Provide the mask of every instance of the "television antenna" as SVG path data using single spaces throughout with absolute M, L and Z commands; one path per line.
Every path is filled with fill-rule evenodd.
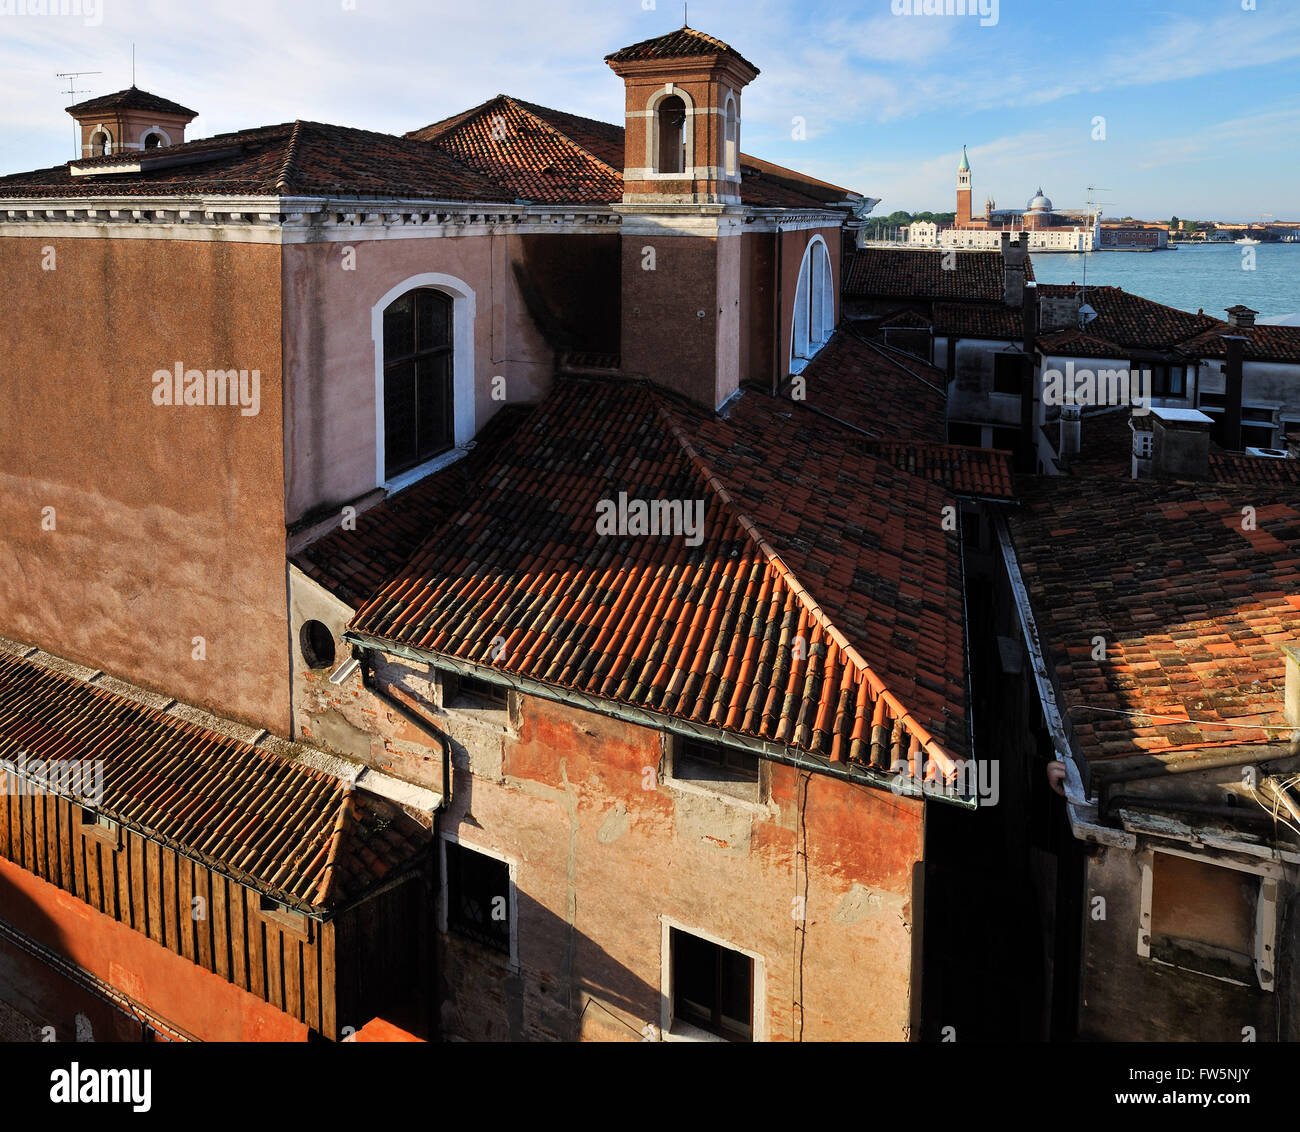
M 91 93 L 89 89 L 81 89 L 75 88 L 75 81 L 82 76 L 103 73 L 98 71 L 86 71 L 82 72 L 58 72 L 55 77 L 68 80 L 68 90 L 65 92 L 74 103 L 75 96 L 80 93 Z M 81 157 L 80 123 L 74 119 L 73 125 L 74 131 L 74 159 Z

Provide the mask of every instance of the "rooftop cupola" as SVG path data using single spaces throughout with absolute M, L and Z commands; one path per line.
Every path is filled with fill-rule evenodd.
M 183 143 L 185 127 L 197 116 L 197 112 L 164 98 L 132 86 L 127 89 L 81 102 L 65 108 L 81 127 L 81 159 L 117 154 L 126 151 L 138 151 Z
M 740 163 L 741 90 L 759 74 L 757 69 L 726 43 L 685 26 L 676 31 L 626 47 L 606 57 L 609 67 L 624 80 L 626 93 L 624 204 L 738 204 L 741 180 Z

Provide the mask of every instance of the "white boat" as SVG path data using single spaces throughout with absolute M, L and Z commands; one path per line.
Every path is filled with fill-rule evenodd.
M 1249 236 L 1235 239 L 1234 243 L 1238 245 L 1258 245 L 1262 242 Z

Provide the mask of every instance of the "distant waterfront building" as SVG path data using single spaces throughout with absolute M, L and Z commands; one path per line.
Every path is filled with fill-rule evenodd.
M 973 216 L 971 210 L 971 169 L 964 145 L 958 170 L 955 222 L 938 233 L 939 246 L 964 249 L 998 249 L 1001 245 L 1001 233 L 1029 234 L 1029 252 L 1088 252 L 1099 246 L 1098 221 L 1099 214 L 1081 210 L 1057 210 L 1040 186 L 1023 210 L 997 209 L 994 199 L 986 199 L 982 216 Z

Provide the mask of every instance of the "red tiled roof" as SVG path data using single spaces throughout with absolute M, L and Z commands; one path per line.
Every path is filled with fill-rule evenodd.
M 396 575 L 424 540 L 456 512 L 524 419 L 534 410 L 531 406 L 503 406 L 475 438 L 475 445 L 467 456 L 357 515 L 354 530 L 334 529 L 292 557 L 293 564 L 355 610 Z
M 962 338 L 987 338 L 1003 340 L 1022 340 L 1024 335 L 1023 313 L 1020 307 L 1010 307 L 1003 304 L 951 303 L 935 303 L 933 310 L 935 335 Z
M 1087 288 L 1086 301 L 1097 313 L 1097 317 L 1086 324 L 1086 335 L 1105 343 L 1113 343 L 1127 350 L 1170 351 L 1178 344 L 1209 329 L 1222 325 L 1219 320 L 1203 315 L 1190 313 L 1161 304 L 1113 286 L 1099 286 Z M 1065 297 L 1078 293 L 1080 288 L 1072 284 L 1038 284 L 1038 294 L 1048 297 Z
M 924 747 L 943 762 L 964 752 L 965 672 L 958 546 L 933 518 L 952 497 L 939 486 L 864 454 L 860 435 L 782 400 L 746 392 L 722 420 L 649 387 L 621 382 L 562 381 L 499 456 L 480 489 L 441 533 L 432 534 L 404 571 L 361 608 L 348 631 L 359 639 L 456 659 L 677 719 L 885 769 L 906 750 L 915 758 Z M 596 534 L 597 503 L 623 492 L 631 499 L 704 500 L 703 543 L 691 549 L 681 536 L 608 536 Z
M 890 313 L 880 318 L 879 325 L 882 329 L 911 328 L 931 330 L 933 326 L 933 321 L 922 313 L 905 308 Z
M 133 85 L 126 89 L 80 102 L 66 108 L 67 112 L 75 116 L 87 116 L 106 111 L 130 109 L 196 117 L 197 112 L 165 98 L 140 89 Z
M 51 760 L 103 760 L 103 798 L 97 810 L 146 836 L 180 850 L 241 882 L 304 910 L 338 909 L 420 854 L 427 836 L 419 825 L 382 799 L 352 789 L 343 780 L 20 657 L 0 650 L 0 756 L 12 763 Z
M 840 328 L 801 373 L 805 404 L 875 436 L 894 440 L 944 442 L 946 438 L 946 374 L 918 359 L 902 355 L 878 344 L 859 339 L 847 326 Z
M 1241 328 L 1223 322 L 1215 328 L 1181 343 L 1179 351 L 1192 356 L 1221 358 L 1226 356 L 1226 347 L 1222 336 L 1231 335 L 1245 338 L 1242 349 L 1243 360 L 1252 361 L 1279 361 L 1300 365 L 1300 326 L 1263 325 Z
M 1116 358 L 1125 354 L 1125 348 L 1114 343 L 1077 329 L 1067 329 L 1039 336 L 1037 344 L 1042 352 L 1049 355 L 1097 358 Z
M 1010 460 L 1006 452 L 966 446 L 895 441 L 867 441 L 864 446 L 867 452 L 909 473 L 926 477 L 945 486 L 956 495 L 1007 500 L 1015 498 Z
M 1005 274 L 1000 250 L 957 251 L 949 258 L 946 249 L 908 248 L 855 248 L 850 258 L 843 289 L 845 295 L 857 297 L 967 300 L 1001 302 L 1005 289 Z M 1032 281 L 1034 277 L 1030 257 L 1025 258 L 1025 280 Z M 945 261 L 954 265 L 944 270 Z
M 142 173 L 72 177 L 69 165 L 0 177 L 0 197 L 80 197 L 100 195 L 168 195 L 215 192 L 225 195 L 333 195 L 507 202 L 514 199 L 499 186 L 438 149 L 421 142 L 379 133 L 309 122 L 296 122 L 222 135 L 137 154 L 117 154 L 74 163 L 81 169 L 138 160 L 144 167 Z M 177 165 L 173 160 L 210 153 L 210 159 Z
M 1300 459 L 1260 457 L 1230 452 L 1210 452 L 1208 459 L 1208 471 L 1211 478 L 1221 483 L 1254 484 L 1269 486 L 1300 486 Z
M 468 111 L 408 133 L 407 137 L 429 141 L 522 199 L 556 203 L 620 202 L 623 192 L 624 128 L 544 107 L 502 94 Z M 811 209 L 842 202 L 853 195 L 849 191 L 741 153 L 741 201 L 759 207 Z
M 1300 639 L 1300 496 L 1288 490 L 1116 480 L 1104 484 L 1070 477 L 1043 477 L 1023 489 L 1021 511 L 1010 519 L 1016 550 L 1080 753 L 1088 761 L 1207 745 L 1262 742 L 1281 737 L 1285 728 L 1283 644 Z M 1255 507 L 1256 529 L 1242 529 L 1242 507 Z M 1106 660 L 1093 660 L 1096 636 L 1106 639 Z
M 685 26 L 676 30 L 623 48 L 604 57 L 608 63 L 673 58 L 712 56 L 727 56 L 738 60 L 757 73 L 758 69 L 727 44 L 720 40 L 691 28 Z
M 595 155 L 536 112 L 541 109 L 500 94 L 488 102 L 457 117 L 414 131 L 406 136 L 430 142 L 493 181 L 508 187 L 515 198 L 549 203 L 612 202 L 622 199 L 622 155 L 621 130 L 616 164 Z M 588 138 L 596 132 L 589 128 L 582 131 Z M 601 144 L 609 157 L 609 146 Z
M 500 95 L 477 107 L 401 137 L 310 122 L 287 123 L 221 135 L 145 153 L 119 154 L 73 162 L 79 170 L 119 166 L 128 161 L 142 164 L 142 172 L 72 177 L 69 165 L 0 177 L 0 199 L 22 197 L 144 196 L 181 194 L 349 196 L 513 203 L 518 200 L 557 204 L 611 204 L 622 198 L 623 128 Z M 742 201 L 757 207 L 822 209 L 854 197 L 847 190 L 741 154 Z M 176 160 L 204 155 L 209 159 L 177 166 Z
M 1129 426 L 1129 413 L 1126 405 L 1120 410 L 1083 410 L 1081 415 L 1080 451 L 1069 461 L 1068 474 L 1126 479 L 1132 478 L 1133 433 Z M 1057 434 L 1057 425 L 1047 425 L 1054 438 Z

